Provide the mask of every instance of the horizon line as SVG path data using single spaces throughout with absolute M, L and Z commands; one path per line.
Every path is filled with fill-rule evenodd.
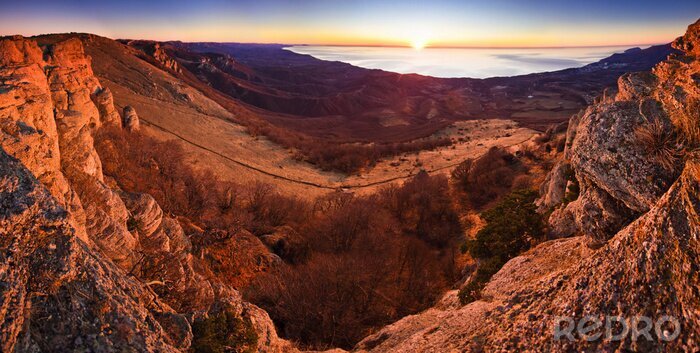
M 630 48 L 662 45 L 666 45 L 672 43 L 670 40 L 669 42 L 655 43 L 629 44 L 616 44 L 594 45 L 577 45 L 555 46 L 471 46 L 449 45 L 440 45 L 432 46 L 428 45 L 418 50 L 433 49 L 552 49 L 575 48 L 596 48 L 619 47 L 630 47 Z M 370 44 L 293 44 L 271 43 L 256 43 L 234 42 L 182 42 L 185 43 L 208 43 L 231 44 L 249 44 L 272 45 L 303 46 L 347 47 L 369 47 L 392 48 L 404 48 L 413 49 L 413 47 L 409 45 L 392 45 Z
M 383 48 L 403 48 L 412 49 L 412 45 L 406 44 L 337 44 L 319 43 L 315 44 L 305 43 L 258 42 L 222 41 L 213 41 L 209 40 L 199 41 L 186 41 L 175 39 L 162 40 L 141 38 L 112 38 L 108 36 L 86 32 L 71 32 L 56 32 L 31 35 L 15 34 L 0 34 L 0 37 L 4 37 L 18 35 L 29 38 L 49 35 L 72 34 L 84 34 L 100 36 L 114 40 L 138 40 L 151 41 L 165 43 L 169 42 L 194 43 L 242 44 L 272 45 L 289 46 L 315 46 L 338 47 L 360 47 Z M 664 45 L 671 43 L 673 40 L 667 42 L 620 44 L 582 45 L 564 45 L 560 46 L 554 45 L 533 46 L 483 45 L 428 45 L 420 50 L 431 49 L 550 49 L 581 48 L 634 47 L 638 47 Z

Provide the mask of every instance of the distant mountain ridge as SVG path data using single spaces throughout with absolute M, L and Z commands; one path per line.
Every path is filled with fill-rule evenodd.
M 604 88 L 613 85 L 618 76 L 625 72 L 647 70 L 673 52 L 671 45 L 660 45 L 641 50 L 632 50 L 618 54 L 578 69 L 568 69 L 555 72 L 502 78 L 481 79 L 443 79 L 410 74 L 403 75 L 377 70 L 369 70 L 338 62 L 328 62 L 284 50 L 282 45 L 261 45 L 175 42 L 161 44 L 177 61 L 180 54 L 187 61 L 195 53 L 205 57 L 215 55 L 212 60 L 202 59 L 217 70 L 202 70 L 203 65 L 191 66 L 191 71 L 215 87 L 230 95 L 256 107 L 275 112 L 310 117 L 341 115 L 358 119 L 357 113 L 365 115 L 375 109 L 390 109 L 403 118 L 425 115 L 427 111 L 415 110 L 430 101 L 437 112 L 435 119 L 454 120 L 488 115 L 500 118 L 509 118 L 519 109 L 511 102 L 499 101 L 498 96 L 506 93 L 512 100 L 527 99 L 536 91 L 569 93 L 561 98 L 578 104 L 587 103 Z M 456 107 L 444 99 L 452 94 L 458 94 L 469 103 Z M 570 108 L 561 110 L 558 122 L 567 119 L 577 109 Z M 410 101 L 416 101 L 417 108 L 406 108 Z M 533 124 L 527 119 L 519 119 L 525 124 Z M 501 85 L 507 88 L 493 90 Z M 599 75 L 587 75 L 595 71 Z M 229 58 L 226 63 L 220 58 Z

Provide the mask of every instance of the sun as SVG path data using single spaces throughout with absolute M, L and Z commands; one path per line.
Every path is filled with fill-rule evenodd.
M 415 39 L 411 40 L 411 47 L 416 50 L 421 50 L 425 48 L 427 46 L 428 42 L 426 38 L 413 38 Z

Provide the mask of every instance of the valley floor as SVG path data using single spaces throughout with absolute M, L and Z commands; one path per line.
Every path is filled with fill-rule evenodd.
M 337 172 L 322 171 L 311 164 L 295 160 L 292 152 L 262 137 L 252 137 L 243 126 L 231 121 L 235 117 L 224 109 L 201 109 L 202 105 L 186 104 L 170 100 L 162 100 L 135 93 L 125 85 L 111 81 L 103 77 L 102 82 L 114 92 L 115 104 L 120 111 L 127 105 L 134 106 L 146 132 L 161 139 L 180 141 L 188 157 L 187 163 L 197 168 L 213 171 L 222 180 L 235 180 L 242 183 L 257 181 L 276 184 L 279 190 L 287 194 L 311 198 L 341 188 L 369 194 L 385 184 L 407 179 L 421 170 L 431 172 L 448 173 L 463 160 L 480 156 L 493 146 L 513 147 L 527 141 L 536 135 L 538 131 L 521 127 L 511 120 L 480 120 L 460 121 L 436 133 L 433 137 L 447 137 L 453 140 L 453 145 L 432 150 L 399 155 L 384 159 L 374 167 L 357 174 L 347 176 Z
M 341 189 L 365 194 L 374 192 L 378 188 L 393 182 L 400 182 L 413 176 L 422 170 L 432 173 L 450 173 L 453 168 L 466 159 L 480 156 L 493 146 L 514 147 L 530 140 L 538 133 L 534 130 L 517 127 L 514 122 L 501 120 L 479 120 L 459 122 L 435 134 L 450 137 L 456 141 L 452 146 L 414 153 L 408 153 L 381 160 L 376 166 L 360 173 L 347 176 L 336 172 L 321 171 L 310 164 L 296 161 L 291 152 L 263 138 L 254 138 L 246 133 L 244 127 L 209 116 L 197 114 L 198 123 L 181 130 L 172 115 L 169 119 L 142 117 L 147 132 L 164 139 L 174 139 L 181 142 L 189 158 L 188 163 L 197 168 L 212 170 L 222 179 L 248 183 L 257 181 L 275 184 L 281 192 L 312 198 L 332 190 Z

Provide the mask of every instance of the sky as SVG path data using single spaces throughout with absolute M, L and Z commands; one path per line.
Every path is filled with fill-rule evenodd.
M 669 42 L 683 33 L 688 25 L 700 18 L 700 0 L 566 0 L 558 1 L 536 0 L 437 0 L 429 1 L 395 0 L 260 0 L 244 1 L 202 0 L 198 1 L 128 0 L 116 1 L 84 0 L 62 1 L 0 0 L 0 35 L 20 34 L 26 36 L 46 33 L 69 32 L 87 32 L 114 38 L 166 40 L 341 45 L 370 45 L 484 47 L 547 47 L 657 44 Z

